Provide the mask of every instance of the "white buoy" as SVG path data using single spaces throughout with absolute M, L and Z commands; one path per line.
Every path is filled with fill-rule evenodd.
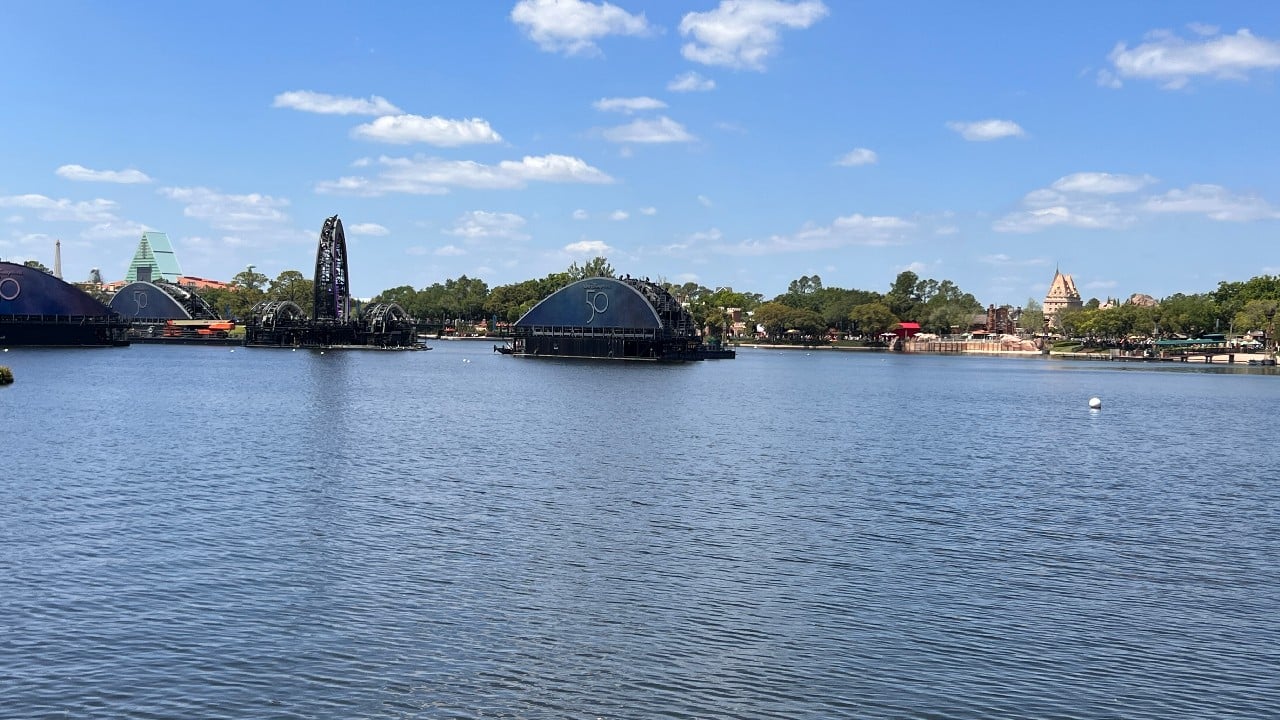
M 235 351 L 234 347 L 233 349 L 230 350 L 230 352 L 234 353 Z
M 1090 408 L 1095 410 L 1100 409 L 1102 405 L 1102 401 L 1097 397 L 1091 397 L 1088 404 Z

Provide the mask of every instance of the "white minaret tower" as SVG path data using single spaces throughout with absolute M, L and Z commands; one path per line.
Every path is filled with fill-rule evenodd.
M 54 276 L 60 279 L 62 278 L 60 247 L 60 240 L 56 240 L 55 243 Z

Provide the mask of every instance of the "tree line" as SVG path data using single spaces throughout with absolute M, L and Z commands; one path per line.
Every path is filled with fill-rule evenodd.
M 791 282 L 786 292 L 766 301 L 762 294 L 737 291 L 730 287 L 708 288 L 696 283 L 659 283 L 688 307 L 696 323 L 714 335 L 726 334 L 731 327 L 730 309 L 745 311 L 773 337 L 817 338 L 829 333 L 875 337 L 902 322 L 918 322 L 923 331 L 946 335 L 956 328 L 967 329 L 977 314 L 985 312 L 981 302 L 949 280 L 922 278 L 910 270 L 899 273 L 886 292 L 824 286 L 819 275 L 801 277 Z M 1057 313 L 1058 329 L 1068 336 L 1116 340 L 1130 337 L 1193 336 L 1213 332 L 1236 334 L 1261 330 L 1274 339 L 1274 324 L 1280 305 L 1280 276 L 1262 275 L 1243 281 L 1222 281 L 1211 293 L 1175 294 L 1153 304 L 1091 300 L 1081 308 Z M 463 276 L 418 289 L 406 284 L 381 291 L 372 302 L 395 302 L 425 324 L 480 323 L 491 319 L 513 323 L 536 303 L 570 283 L 590 276 L 617 277 L 607 258 L 597 257 L 543 277 L 490 288 L 482 279 Z M 293 301 L 309 316 L 313 315 L 313 281 L 297 270 L 284 270 L 273 280 L 250 267 L 235 276 L 227 288 L 200 289 L 200 294 L 219 314 L 232 319 L 246 319 L 255 305 L 265 300 Z M 1016 310 L 1021 328 L 1031 331 L 1042 329 L 1043 315 L 1040 303 L 1033 298 Z M 38 261 L 27 260 L 25 266 L 52 272 Z

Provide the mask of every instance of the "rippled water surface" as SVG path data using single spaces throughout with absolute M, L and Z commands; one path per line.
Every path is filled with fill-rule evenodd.
M 1275 718 L 1280 702 L 1280 461 L 1275 424 L 1280 378 L 1273 374 L 1043 360 L 744 350 L 736 360 L 667 367 L 527 360 L 494 356 L 486 343 L 442 342 L 432 352 L 318 352 L 140 346 L 108 350 L 13 350 L 0 357 L 18 379 L 0 395 L 0 718 L 269 718 Z

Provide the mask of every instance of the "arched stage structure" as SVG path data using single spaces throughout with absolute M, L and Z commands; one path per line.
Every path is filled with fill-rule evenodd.
M 313 296 L 315 317 L 308 319 L 295 303 L 284 301 L 267 301 L 254 306 L 246 323 L 246 345 L 258 347 L 323 347 L 346 346 L 398 348 L 417 348 L 416 321 L 398 304 L 379 303 L 363 308 L 358 314 L 353 311 L 345 236 L 341 219 L 336 215 L 326 219 L 319 238 L 316 259 Z
M 734 357 L 733 350 L 707 349 L 690 314 L 672 295 L 659 285 L 643 280 L 628 278 L 591 277 L 572 283 L 542 300 L 513 325 L 511 345 L 499 350 L 505 354 L 527 357 L 563 357 L 674 362 Z
M 218 315 L 202 297 L 174 283 L 137 281 L 122 287 L 111 299 L 110 306 L 112 310 L 135 323 L 162 322 L 169 320 L 218 320 Z
M 129 323 L 109 307 L 82 290 L 41 270 L 7 262 L 0 262 L 0 347 L 41 345 L 46 346 L 119 346 L 128 344 L 127 333 Z

